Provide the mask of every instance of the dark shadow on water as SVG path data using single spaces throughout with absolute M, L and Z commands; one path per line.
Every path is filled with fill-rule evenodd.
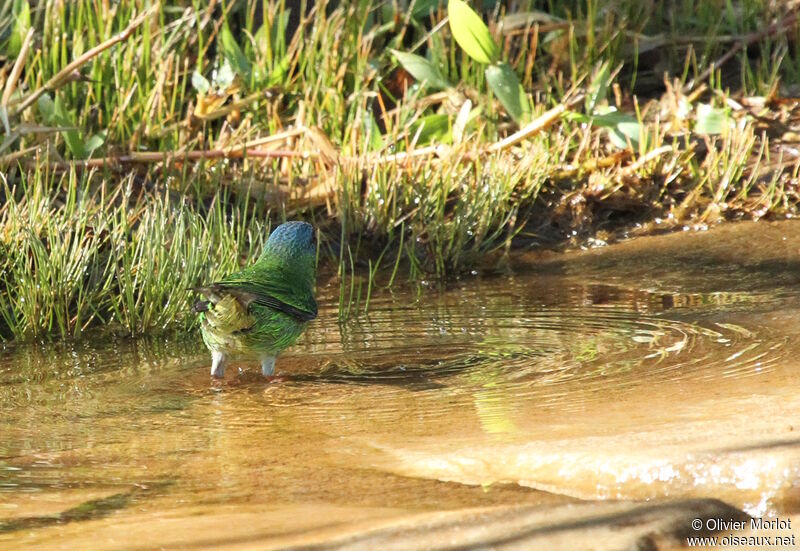
M 757 443 L 745 446 L 739 446 L 724 448 L 716 451 L 724 453 L 732 453 L 749 452 L 763 450 L 771 450 L 785 448 L 791 448 L 800 447 L 800 438 L 796 438 L 789 440 L 775 440 L 761 443 Z
M 378 549 L 390 541 L 395 547 L 405 542 L 412 549 L 427 537 L 440 542 L 444 533 L 451 534 L 467 523 L 474 529 L 477 523 L 490 527 L 496 524 L 520 524 L 515 519 L 530 517 L 533 527 L 528 529 L 522 528 L 501 537 L 491 537 L 462 542 L 453 541 L 448 545 L 439 544 L 430 547 L 448 551 L 480 549 L 496 549 L 511 545 L 516 547 L 527 542 L 533 548 L 538 548 L 534 539 L 573 531 L 578 538 L 587 530 L 609 528 L 622 531 L 630 531 L 631 549 L 663 549 L 662 540 L 684 541 L 691 536 L 709 536 L 716 532 L 707 529 L 695 530 L 691 529 L 691 521 L 697 518 L 704 519 L 711 518 L 747 522 L 751 517 L 744 512 L 717 499 L 693 499 L 648 505 L 643 505 L 620 512 L 593 514 L 589 512 L 586 517 L 542 525 L 542 508 L 538 506 L 482 512 L 478 521 L 465 510 L 465 516 L 440 520 L 423 521 L 410 527 L 402 523 L 326 542 L 286 547 L 282 549 L 297 551 L 310 551 L 337 548 L 341 546 Z
M 419 374 L 412 374 L 411 376 L 399 377 L 383 377 L 371 375 L 360 375 L 342 374 L 340 375 L 301 375 L 288 377 L 288 380 L 293 382 L 330 384 L 339 385 L 349 385 L 372 386 L 377 385 L 395 387 L 401 387 L 413 391 L 423 391 L 447 388 L 445 384 L 428 379 L 427 375 Z
M 498 358 L 490 354 L 470 354 L 448 359 L 417 360 L 412 366 L 394 362 L 383 365 L 372 365 L 368 367 L 358 365 L 330 364 L 318 373 L 292 374 L 284 375 L 286 382 L 313 384 L 359 385 L 370 386 L 375 385 L 405 388 L 414 391 L 441 389 L 449 386 L 446 382 L 449 378 L 459 376 L 484 366 L 490 362 L 497 362 Z M 523 357 L 533 359 L 537 355 L 520 353 L 506 356 L 503 360 L 518 359 Z
M 58 524 L 64 524 L 72 522 L 90 520 L 104 517 L 115 511 L 126 508 L 132 500 L 134 492 L 116 494 L 96 500 L 90 500 L 56 515 L 48 516 L 25 517 L 6 521 L 0 521 L 0 533 L 5 533 L 23 530 L 36 529 Z
M 375 358 L 368 362 L 348 361 L 333 361 L 321 367 L 318 371 L 309 373 L 295 373 L 279 370 L 276 379 L 268 381 L 255 369 L 242 370 L 234 377 L 216 382 L 218 386 L 235 386 L 239 387 L 288 384 L 318 384 L 401 387 L 410 390 L 429 390 L 447 388 L 445 382 L 449 379 L 483 367 L 490 362 L 496 363 L 498 359 L 497 355 L 476 353 L 461 353 L 454 356 L 452 352 L 444 352 L 439 356 L 414 360 L 414 364 L 404 363 L 402 360 Z M 534 359 L 536 354 L 517 353 L 504 355 L 503 360 L 527 358 Z
M 6 520 L 0 520 L 0 534 L 24 530 L 29 530 L 70 523 L 93 520 L 103 518 L 115 512 L 126 508 L 133 503 L 149 496 L 171 485 L 171 482 L 163 482 L 140 489 L 135 489 L 128 492 L 123 492 L 102 498 L 87 501 L 77 506 L 55 515 L 26 517 Z
M 534 528 L 504 537 L 481 541 L 468 546 L 451 548 L 457 549 L 492 548 L 522 542 L 533 537 L 573 530 L 581 530 L 607 526 L 619 529 L 640 526 L 653 526 L 663 517 L 672 518 L 667 526 L 662 526 L 660 532 L 674 540 L 685 542 L 688 537 L 713 535 L 716 531 L 705 528 L 705 521 L 701 530 L 693 529 L 691 523 L 695 518 L 707 519 L 712 518 L 730 521 L 748 522 L 752 518 L 747 513 L 716 499 L 690 499 L 658 504 L 640 506 L 631 511 L 593 516 L 553 526 Z M 635 549 L 662 549 L 652 531 L 637 538 Z
M 335 367 L 315 373 L 304 373 L 300 374 L 281 372 L 269 379 L 264 378 L 258 370 L 244 370 L 232 378 L 211 381 L 211 392 L 225 392 L 235 390 L 246 391 L 259 391 L 263 389 L 285 385 L 307 386 L 328 385 L 355 386 L 379 386 L 403 388 L 412 391 L 422 391 L 448 388 L 447 385 L 438 380 L 444 376 L 441 372 L 427 371 L 417 368 L 409 370 L 397 369 L 389 371 L 363 372 L 350 371 L 345 368 Z

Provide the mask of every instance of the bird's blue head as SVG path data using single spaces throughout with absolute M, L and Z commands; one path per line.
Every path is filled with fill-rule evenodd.
M 315 260 L 316 254 L 316 234 L 312 225 L 301 221 L 290 221 L 280 225 L 272 231 L 265 245 L 261 258 L 268 256 L 275 258 L 280 257 L 288 261 L 296 262 L 310 258 Z

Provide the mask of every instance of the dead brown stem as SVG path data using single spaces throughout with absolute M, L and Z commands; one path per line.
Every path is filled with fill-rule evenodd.
M 546 129 L 559 119 L 561 115 L 582 101 L 583 101 L 583 95 L 579 94 L 566 102 L 563 102 L 548 111 L 516 132 L 497 142 L 489 146 L 485 152 L 493 153 L 510 147 Z
M 3 107 L 7 106 L 10 98 L 16 88 L 16 85 L 22 70 L 33 37 L 34 31 L 33 27 L 31 27 L 25 37 L 14 65 L 6 83 L 3 95 L 0 103 Z
M 263 158 L 315 158 L 319 155 L 314 152 L 302 152 L 287 150 L 234 149 L 236 150 L 197 150 L 173 153 L 153 152 L 134 152 L 126 155 L 112 156 L 82 161 L 60 162 L 55 162 L 50 165 L 60 169 L 76 168 L 91 169 L 126 164 L 142 164 L 163 162 L 168 164 L 189 161 L 224 159 Z

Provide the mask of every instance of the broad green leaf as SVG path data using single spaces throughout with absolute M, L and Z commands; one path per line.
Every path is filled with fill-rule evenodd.
M 591 119 L 593 125 L 607 128 L 609 133 L 609 139 L 615 146 L 621 149 L 626 149 L 628 146 L 628 139 L 635 148 L 639 146 L 644 127 L 634 116 L 616 111 L 612 108 L 600 113 L 594 114 Z
M 260 54 L 265 57 L 265 62 L 268 67 L 262 68 L 268 71 L 275 61 L 277 56 L 284 54 L 286 49 L 285 38 L 289 18 L 292 10 L 288 7 L 277 13 L 272 21 L 267 21 L 259 27 L 253 37 L 255 46 Z M 258 66 L 254 69 L 258 71 Z
M 195 70 L 192 75 L 191 79 L 191 83 L 193 87 L 197 91 L 202 94 L 207 94 L 210 88 L 210 84 L 208 80 L 201 74 Z
M 276 86 L 282 83 L 286 78 L 291 64 L 292 58 L 290 54 L 286 54 L 281 60 L 280 63 L 278 63 L 270 74 L 266 82 L 266 86 Z
M 632 116 L 630 120 L 617 123 L 614 127 L 609 128 L 609 137 L 611 142 L 617 147 L 621 149 L 628 149 L 628 140 L 630 140 L 630 144 L 635 147 L 639 147 L 642 134 L 643 126 Z
M 452 139 L 450 121 L 450 116 L 446 114 L 432 114 L 419 119 L 412 124 L 409 130 L 410 139 L 412 140 L 418 135 L 416 142 L 416 146 L 426 145 L 435 140 L 441 143 L 450 143 Z
M 593 113 L 598 103 L 606 98 L 607 91 L 610 80 L 610 75 L 609 64 L 606 60 L 594 72 L 588 87 L 587 94 L 585 100 L 585 111 L 588 113 Z
M 263 23 L 253 35 L 253 43 L 259 55 L 267 57 L 266 62 L 271 64 L 272 58 L 272 46 L 268 32 L 270 30 L 267 23 Z
M 61 133 L 70 152 L 75 158 L 82 159 L 86 158 L 86 148 L 79 132 L 75 127 L 74 118 L 74 114 L 68 111 L 64 105 L 60 97 L 56 96 L 55 102 L 48 94 L 44 94 L 37 99 L 37 106 L 40 114 L 44 120 L 49 125 L 63 128 Z
M 367 136 L 366 136 L 370 151 L 379 151 L 383 149 L 384 143 L 379 127 L 373 116 L 371 115 L 363 119 L 364 130 Z
M 251 64 L 235 40 L 229 26 L 225 22 L 220 31 L 221 50 L 224 56 L 229 62 L 234 71 L 245 79 L 249 79 L 251 68 Z
M 485 75 L 488 83 L 491 89 L 505 108 L 507 112 L 515 121 L 519 122 L 525 119 L 529 115 L 531 110 L 529 102 L 514 70 L 505 62 L 491 65 L 486 68 Z
M 582 113 L 574 111 L 567 111 L 563 116 L 567 121 L 580 123 L 583 124 L 592 124 L 592 117 Z
M 438 67 L 425 58 L 414 54 L 391 50 L 393 55 L 406 71 L 407 71 L 417 80 L 437 89 L 445 89 L 453 87 L 450 83 L 441 73 Z
M 499 59 L 500 52 L 489 31 L 479 15 L 469 7 L 467 3 L 462 0 L 448 0 L 448 7 L 449 25 L 453 36 L 458 44 L 471 58 L 480 63 L 486 64 L 493 63 Z
M 61 126 L 70 127 L 62 132 L 66 145 L 74 157 L 80 159 L 86 158 L 86 153 L 84 144 L 80 134 L 75 126 L 73 113 L 69 112 L 60 97 L 56 95 L 55 104 L 55 116 L 56 122 Z
M 11 12 L 11 17 L 14 22 L 13 28 L 6 44 L 6 54 L 10 57 L 16 57 L 20 52 L 24 39 L 28 32 L 31 26 L 31 21 L 30 6 L 28 0 L 15 0 L 12 5 Z
M 413 4 L 411 16 L 416 19 L 424 19 L 429 17 L 432 11 L 434 11 L 439 5 L 441 0 L 416 0 Z
M 40 96 L 37 101 L 37 108 L 45 123 L 49 125 L 55 125 L 59 124 L 55 121 L 55 105 L 49 94 L 45 93 Z
M 708 104 L 698 104 L 696 108 L 696 122 L 694 128 L 694 132 L 702 134 L 721 134 L 727 130 L 731 124 L 731 119 L 727 111 L 723 109 L 716 108 Z
M 86 157 L 89 159 L 94 151 L 105 143 L 107 132 L 104 130 L 88 139 L 85 145 L 85 149 Z

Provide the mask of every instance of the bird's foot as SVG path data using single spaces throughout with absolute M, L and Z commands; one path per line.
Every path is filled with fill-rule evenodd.
M 220 378 L 224 377 L 227 362 L 227 358 L 223 352 L 212 351 L 212 364 L 210 373 L 213 378 Z
M 262 375 L 267 378 L 274 376 L 275 357 L 266 357 L 261 359 Z
M 271 375 L 269 376 L 264 377 L 265 381 L 269 384 L 278 383 L 283 383 L 289 380 L 288 379 L 287 377 L 282 375 Z

